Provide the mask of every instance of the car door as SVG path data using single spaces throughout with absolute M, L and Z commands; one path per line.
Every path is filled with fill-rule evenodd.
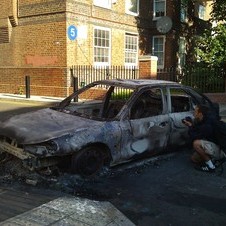
M 194 118 L 193 117 L 193 115 L 195 104 L 194 98 L 187 92 L 187 90 L 182 87 L 168 87 L 167 92 L 167 100 L 169 111 L 169 115 L 172 126 L 171 132 L 170 134 L 169 145 L 173 147 L 183 146 L 183 145 L 187 144 L 189 140 L 188 134 L 188 130 L 187 126 L 181 121 L 186 117 Z
M 166 101 L 164 98 L 163 93 L 161 88 L 148 88 L 143 91 L 139 92 L 139 93 L 128 108 L 127 119 L 120 122 L 120 126 L 122 130 L 122 143 L 121 141 L 122 158 L 130 158 L 135 155 L 139 155 L 146 152 L 153 154 L 163 150 L 167 145 L 169 137 L 170 129 L 170 125 L 169 116 L 167 112 L 166 105 Z

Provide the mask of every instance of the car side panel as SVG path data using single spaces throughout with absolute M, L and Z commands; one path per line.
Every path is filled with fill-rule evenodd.
M 132 120 L 128 120 L 124 122 L 121 122 L 121 127 L 123 135 L 121 145 L 122 145 L 121 149 L 124 150 L 122 154 L 122 158 L 131 158 L 135 155 L 141 154 L 145 152 L 149 152 L 155 154 L 161 151 L 166 148 L 168 142 L 170 130 L 170 123 L 169 116 L 167 114 L 145 118 Z
M 112 157 L 113 159 L 117 158 L 117 155 L 119 155 L 121 136 L 122 136 L 118 121 L 112 121 L 110 122 L 105 122 L 100 126 L 90 126 L 90 127 L 80 131 L 78 131 L 70 136 L 67 140 L 66 142 L 62 142 L 60 143 L 64 146 L 60 147 L 64 150 L 64 154 L 66 152 L 70 153 L 74 153 L 78 151 L 87 146 L 99 143 L 103 144 L 107 146 L 111 152 Z
M 188 133 L 188 127 L 182 123 L 182 119 L 186 118 L 184 117 L 189 117 L 193 118 L 193 112 L 181 112 L 179 113 L 171 113 L 169 114 L 172 127 L 171 130 L 170 134 L 169 145 L 172 147 L 177 147 L 182 146 L 188 144 L 189 140 Z

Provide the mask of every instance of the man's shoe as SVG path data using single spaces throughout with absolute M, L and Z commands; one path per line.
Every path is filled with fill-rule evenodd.
M 210 168 L 209 166 L 205 164 L 206 165 L 196 166 L 195 165 L 195 169 L 201 171 L 211 173 L 215 172 L 215 169 Z

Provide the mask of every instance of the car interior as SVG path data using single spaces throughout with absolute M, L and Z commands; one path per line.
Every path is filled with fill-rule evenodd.
M 141 94 L 135 102 L 131 109 L 130 119 L 136 119 L 149 117 L 156 116 L 162 114 L 163 108 L 163 104 L 161 95 L 155 93 L 150 90 L 148 90 Z
M 190 111 L 191 108 L 190 99 L 188 96 L 171 96 L 171 104 L 172 108 L 171 112 L 174 113 L 179 112 L 183 112 Z

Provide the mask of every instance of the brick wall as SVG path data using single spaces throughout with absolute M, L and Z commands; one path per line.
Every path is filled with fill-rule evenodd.
M 0 66 L 13 66 L 11 67 L 32 66 L 36 67 L 39 66 L 67 66 L 66 49 L 66 25 L 65 20 L 66 6 L 65 1 L 58 0 L 54 1 L 50 0 L 42 1 L 35 0 L 29 1 L 23 0 L 18 3 L 18 24 L 14 24 L 10 19 L 11 25 L 9 35 L 9 43 L 0 43 Z M 7 6 L 11 9 L 6 10 L 4 6 L 4 2 L 8 4 L 8 0 L 3 0 L 0 4 L 6 12 L 4 12 L 0 7 L 0 15 L 6 13 L 5 17 L 8 18 L 10 15 L 10 10 L 14 11 L 15 5 L 17 4 L 10 4 Z M 5 24 L 5 18 L 4 17 L 0 22 L 0 26 L 2 20 Z M 11 3 L 18 2 L 13 0 Z
M 98 89 L 92 88 L 94 89 L 89 89 L 89 90 L 85 92 L 80 95 L 79 94 L 79 99 L 88 99 L 86 98 L 91 99 L 98 100 L 102 100 L 103 98 L 106 94 L 107 90 L 105 89 Z
M 176 57 L 178 46 L 178 40 L 177 42 L 174 36 L 175 35 L 168 35 L 167 37 L 166 35 L 165 50 L 165 62 L 164 67 L 166 68 L 175 67 L 177 64 L 177 55 Z
M 156 79 L 157 75 L 157 57 L 148 55 L 139 58 L 139 78 L 142 79 Z
M 226 104 L 226 93 L 206 93 L 205 95 L 212 101 L 220 104 Z
M 7 26 L 8 21 L 6 19 L 11 15 L 15 8 L 18 10 L 18 23 L 11 27 L 9 42 L 0 44 L 0 93 L 17 93 L 19 89 L 23 91 L 24 85 L 25 75 L 31 75 L 31 95 L 39 95 L 64 96 L 71 92 L 69 73 L 64 73 L 60 68 L 67 68 L 73 65 L 93 65 L 93 32 L 95 26 L 110 28 L 111 32 L 111 43 L 112 47 L 111 56 L 111 61 L 112 65 L 124 65 L 124 42 L 125 32 L 138 33 L 137 28 L 137 22 L 134 17 L 125 13 L 125 1 L 117 1 L 117 4 L 112 4 L 112 10 L 104 9 L 93 5 L 93 1 L 89 0 L 19 0 L 21 1 L 14 0 L 10 1 L 6 0 L 1 0 L 0 7 L 0 15 L 4 15 L 4 26 Z M 85 38 L 72 41 L 67 37 L 67 27 L 72 24 L 78 27 L 82 26 L 86 28 L 87 34 Z
M 58 97 L 64 97 L 69 95 L 70 91 L 68 87 L 70 86 L 70 81 L 67 81 L 67 75 L 69 71 L 67 68 L 10 68 L 0 68 L 0 93 L 11 93 L 18 94 L 22 92 L 24 94 L 26 93 L 25 82 L 25 76 L 30 76 L 30 89 L 31 95 L 53 96 Z
M 24 24 L 24 25 L 13 28 L 11 40 L 11 44 L 0 44 L 0 51 L 1 55 L 0 60 L 0 66 L 12 66 L 16 67 L 27 66 L 49 66 L 47 65 L 56 66 L 66 66 L 66 52 L 65 45 L 66 41 L 65 32 L 65 22 L 54 22 L 50 23 L 46 17 L 45 19 L 46 23 L 34 25 L 34 24 L 26 19 L 20 22 Z
M 28 16 L 41 15 L 45 14 L 54 13 L 65 12 L 66 10 L 66 2 L 61 0 L 44 0 L 46 1 L 40 0 L 28 0 L 30 1 L 22 0 L 22 1 L 20 0 L 19 3 L 19 11 L 18 13 L 20 18 L 23 17 Z
M 5 18 L 9 16 L 13 10 L 12 11 L 13 7 L 13 4 L 17 3 L 14 1 L 16 0 L 10 1 L 1 1 L 3 0 L 0 1 L 0 5 L 1 13 L 0 18 Z
M 87 4 L 83 2 L 71 1 L 67 1 L 67 14 L 66 27 L 73 24 L 77 27 L 79 32 L 82 26 L 84 30 L 82 31 L 84 36 L 81 40 L 78 36 L 78 40 L 74 41 L 67 39 L 67 61 L 68 65 L 84 65 L 93 64 L 93 54 L 94 50 L 93 45 L 94 42 L 93 37 L 94 36 L 93 31 L 96 26 L 102 27 L 110 29 L 111 35 L 111 65 L 124 65 L 124 52 L 125 32 L 137 33 L 138 35 L 137 23 L 136 19 L 132 16 L 125 13 L 125 1 L 117 1 L 117 4 L 112 4 L 112 8 L 111 10 L 98 7 L 92 4 L 92 0 Z

